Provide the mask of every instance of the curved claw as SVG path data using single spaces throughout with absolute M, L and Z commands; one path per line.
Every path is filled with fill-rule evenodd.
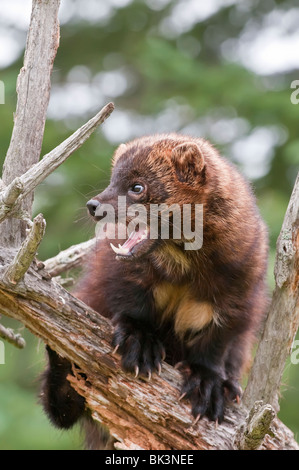
M 118 343 L 114 349 L 113 348 L 112 355 L 115 355 L 117 351 L 118 350 L 120 345 Z
M 139 374 L 139 368 L 136 364 L 135 369 L 135 378 L 137 378 Z
M 175 371 L 176 370 L 179 370 L 184 364 L 182 360 L 181 362 L 177 362 L 174 366 Z
M 201 416 L 202 415 L 198 414 L 193 423 L 194 426 L 199 420 Z
M 186 396 L 186 392 L 185 392 L 182 394 L 181 395 L 178 400 L 179 401 L 180 401 Z

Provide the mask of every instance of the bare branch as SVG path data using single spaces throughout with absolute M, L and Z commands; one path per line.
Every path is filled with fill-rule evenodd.
M 34 220 L 29 234 L 25 240 L 22 244 L 18 252 L 13 261 L 9 266 L 4 277 L 5 281 L 13 284 L 17 284 L 23 277 L 31 264 L 36 254 L 37 250 L 44 235 L 46 224 L 45 220 L 43 218 L 42 214 L 39 214 Z
M 0 194 L 0 221 L 4 219 L 11 210 L 15 204 L 16 201 L 21 193 L 23 189 L 23 187 L 22 183 L 18 177 L 9 185 L 6 189 L 4 185 Z
M 54 61 L 59 43 L 59 28 L 58 15 L 60 0 L 51 0 L 45 1 L 33 0 L 30 24 L 24 58 L 24 64 L 19 74 L 17 84 L 17 92 L 18 96 L 16 112 L 14 114 L 14 126 L 8 151 L 4 162 L 2 180 L 6 187 L 27 170 L 35 163 L 39 161 L 42 144 L 46 116 L 50 93 L 51 81 L 50 79 Z M 24 221 L 14 219 L 10 219 L 5 221 L 1 228 L 0 235 L 0 245 L 5 246 L 19 246 L 26 236 Z M 1 221 L 13 206 L 19 189 L 16 180 L 12 187 L 6 188 L 4 196 L 5 203 L 0 206 Z M 27 197 L 22 199 L 21 211 L 31 218 L 31 212 L 33 196 L 27 193 Z
M 68 138 L 49 153 L 44 156 L 41 160 L 20 177 L 20 179 L 24 187 L 21 197 L 25 196 L 29 193 L 60 165 L 74 152 L 83 145 L 83 144 L 97 128 L 101 124 L 109 117 L 114 108 L 113 103 L 108 103 L 107 105 L 85 124 L 76 131 Z
M 299 325 L 299 198 L 299 174 L 298 174 L 277 243 L 277 250 L 275 268 L 276 285 L 261 341 L 260 341 L 243 399 L 248 408 L 252 407 L 255 401 L 261 400 L 272 405 L 278 412 L 278 393 L 286 360 L 291 351 L 292 344 Z
M 59 33 L 58 12 L 61 0 L 51 0 L 44 2 L 33 0 L 30 24 L 24 58 L 24 64 L 20 72 L 17 83 L 18 98 L 16 111 L 14 117 L 14 126 L 11 140 L 4 164 L 3 175 L 3 183 L 6 185 L 29 168 L 39 158 L 50 93 L 50 78 L 54 60 L 59 43 Z
M 61 252 L 54 257 L 49 259 L 44 262 L 45 269 L 47 270 L 52 277 L 57 276 L 66 271 L 76 267 L 80 266 L 85 258 L 90 252 L 91 249 L 95 248 L 96 244 L 96 239 L 95 238 L 83 243 L 71 246 L 71 247 Z
M 12 329 L 4 327 L 4 326 L 0 324 L 0 336 L 3 340 L 4 339 L 15 346 L 20 349 L 23 349 L 26 345 L 26 343 L 24 339 L 20 334 L 16 334 Z
M 0 213 L 0 222 L 8 215 L 9 211 L 13 209 L 16 202 L 18 203 L 31 192 L 51 173 L 59 166 L 75 151 L 83 145 L 83 144 L 104 120 L 108 118 L 114 108 L 113 103 L 108 103 L 104 108 L 63 142 L 49 153 L 44 156 L 43 159 L 34 165 L 25 173 L 16 179 L 0 193 Z

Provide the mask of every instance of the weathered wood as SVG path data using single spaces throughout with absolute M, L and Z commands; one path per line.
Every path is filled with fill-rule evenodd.
M 5 274 L 5 281 L 10 283 L 15 284 L 20 281 L 29 268 L 36 254 L 38 248 L 41 242 L 45 232 L 46 223 L 41 213 L 34 218 L 32 226 L 27 237 L 22 244 L 19 250 L 11 264 L 9 265 Z
M 62 251 L 57 255 L 49 259 L 44 262 L 44 266 L 46 270 L 52 277 L 57 276 L 66 271 L 82 265 L 84 260 L 92 248 L 96 247 L 96 238 L 87 241 L 70 247 L 67 249 Z
M 236 446 L 240 450 L 255 450 L 259 448 L 267 433 L 274 438 L 274 434 L 271 429 L 271 425 L 276 415 L 275 411 L 270 404 L 265 405 L 260 401 L 255 403 L 250 412 L 246 420 L 246 424 L 240 427 L 237 433 L 235 441 Z
M 0 222 L 9 215 L 17 216 L 15 205 L 19 205 L 22 200 L 29 194 L 50 174 L 68 158 L 75 151 L 83 145 L 83 144 L 97 128 L 101 124 L 106 120 L 114 109 L 113 103 L 108 103 L 92 118 L 58 146 L 42 158 L 39 162 L 34 165 L 25 173 L 14 180 L 0 193 Z
M 20 321 L 33 333 L 61 355 L 76 363 L 88 379 L 84 380 L 80 375 L 70 379 L 78 392 L 84 396 L 94 418 L 107 426 L 116 440 L 116 448 L 165 449 L 236 449 L 234 442 L 238 426 L 245 421 L 247 411 L 242 406 L 234 405 L 229 409 L 224 423 L 218 426 L 204 418 L 194 426 L 188 403 L 178 401 L 180 393 L 180 376 L 178 371 L 163 362 L 161 377 L 154 375 L 151 381 L 137 379 L 121 371 L 119 358 L 113 355 L 111 344 L 112 329 L 109 321 L 99 315 L 52 280 L 43 269 L 39 269 L 39 263 L 34 263 L 21 281 L 15 286 L 3 282 L 7 262 L 13 260 L 14 254 L 4 250 L 0 267 L 0 313 L 7 315 Z M 275 437 L 266 436 L 261 448 L 270 449 L 299 449 L 291 433 L 279 420 L 275 420 Z
M 8 185 L 17 177 L 21 175 L 39 160 L 42 144 L 51 84 L 50 79 L 54 61 L 59 43 L 59 31 L 58 12 L 61 0 L 50 0 L 46 1 L 33 0 L 31 17 L 24 59 L 24 64 L 20 72 L 17 82 L 17 91 L 18 97 L 16 111 L 14 115 L 14 125 L 10 143 L 3 167 L 2 181 L 4 185 Z M 26 236 L 26 223 L 16 219 L 10 219 L 3 222 L 0 233 L 0 246 L 19 246 Z M 33 195 L 29 194 L 22 202 L 22 210 L 30 219 L 33 199 Z
M 0 338 L 4 339 L 11 344 L 20 349 L 23 349 L 26 345 L 26 343 L 24 339 L 20 334 L 14 332 L 11 328 L 7 328 L 0 324 Z
M 11 211 L 23 189 L 23 184 L 17 176 L 6 188 L 3 184 L 0 188 L 1 191 L 0 196 L 0 222 L 6 218 L 7 214 Z
M 278 412 L 278 395 L 280 387 L 281 379 L 287 358 L 290 354 L 293 341 L 299 326 L 299 174 L 298 174 L 277 243 L 277 250 L 275 266 L 275 276 L 276 284 L 264 329 L 261 341 L 260 341 L 243 399 L 249 409 L 256 400 L 262 400 L 265 404 L 269 402 Z

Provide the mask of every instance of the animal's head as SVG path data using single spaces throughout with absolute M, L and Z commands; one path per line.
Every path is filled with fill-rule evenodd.
M 183 217 L 183 206 L 192 205 L 190 214 L 194 230 L 194 203 L 201 204 L 205 183 L 205 160 L 202 152 L 197 142 L 177 135 L 145 137 L 119 146 L 114 155 L 111 179 L 109 186 L 101 193 L 87 203 L 88 210 L 95 221 L 100 221 L 103 228 L 109 221 L 113 227 L 118 224 L 117 241 L 126 241 L 117 247 L 111 244 L 118 258 L 131 259 L 139 257 L 150 252 L 159 244 L 168 242 L 179 244 L 187 240 L 182 231 Z M 124 234 L 124 224 L 128 232 Z

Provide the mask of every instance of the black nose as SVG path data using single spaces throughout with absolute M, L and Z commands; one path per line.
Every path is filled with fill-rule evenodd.
M 90 214 L 93 216 L 95 216 L 95 213 L 97 208 L 100 204 L 100 202 L 94 199 L 92 199 L 88 201 L 86 205 L 88 209 Z

